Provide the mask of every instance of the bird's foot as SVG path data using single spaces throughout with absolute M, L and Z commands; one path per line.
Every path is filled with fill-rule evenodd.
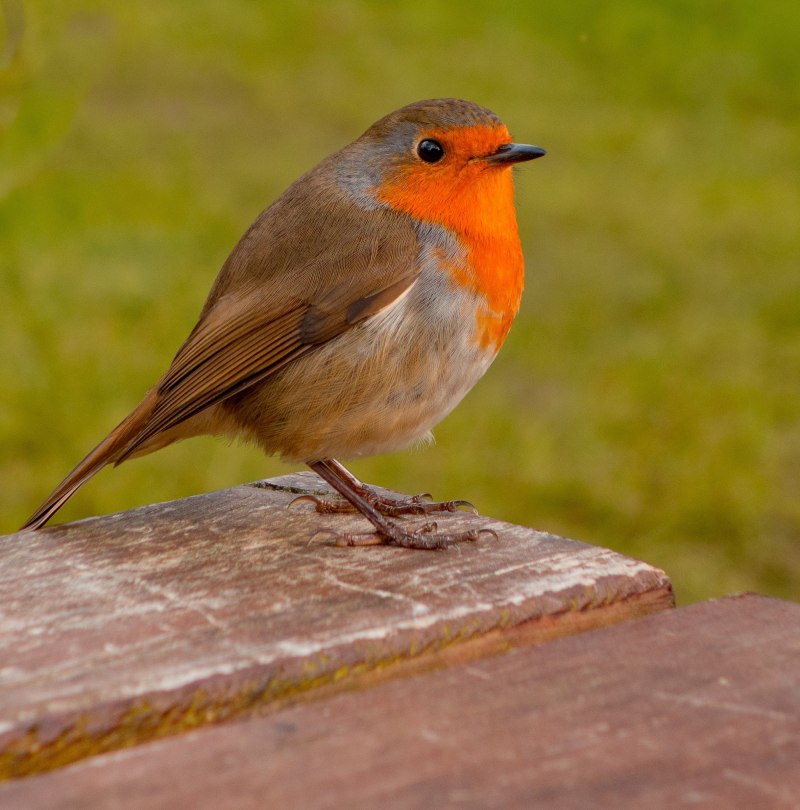
M 440 534 L 436 532 L 438 525 L 434 522 L 426 524 L 413 531 L 406 531 L 397 524 L 388 522 L 373 532 L 337 532 L 333 530 L 322 530 L 316 533 L 314 537 L 326 534 L 333 537 L 335 545 L 341 547 L 361 547 L 381 545 L 394 545 L 404 548 L 422 550 L 436 550 L 449 548 L 463 542 L 472 542 L 478 540 L 482 533 L 497 537 L 495 530 L 484 528 L 455 533 Z
M 404 515 L 425 515 L 437 512 L 454 512 L 463 507 L 470 509 L 477 514 L 475 508 L 466 501 L 427 502 L 428 494 L 396 499 L 380 495 L 354 477 L 340 464 L 331 458 L 309 463 L 309 466 L 316 472 L 346 500 L 343 504 L 313 495 L 302 495 L 292 501 L 290 505 L 303 501 L 313 502 L 317 511 L 329 514 L 356 511 L 368 519 L 375 529 L 372 533 L 342 533 L 326 530 L 315 535 L 323 533 L 333 535 L 338 546 L 394 545 L 411 549 L 443 549 L 465 541 L 475 541 L 484 533 L 496 535 L 492 529 L 471 529 L 463 532 L 437 533 L 437 523 L 431 522 L 411 531 L 404 529 L 398 522 L 388 519 Z
M 461 509 L 465 509 L 477 515 L 477 511 L 473 504 L 465 500 L 453 500 L 441 502 L 433 502 L 430 495 L 426 493 L 403 498 L 392 498 L 380 495 L 363 484 L 359 494 L 380 514 L 390 517 L 406 515 L 424 515 L 443 512 L 455 512 Z M 354 513 L 360 511 L 355 505 L 343 498 L 335 500 L 310 494 L 297 496 L 289 503 L 290 507 L 300 502 L 312 502 L 317 512 L 324 514 L 337 514 Z

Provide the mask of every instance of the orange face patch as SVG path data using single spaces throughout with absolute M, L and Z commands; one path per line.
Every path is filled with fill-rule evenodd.
M 428 164 L 411 155 L 389 175 L 378 190 L 378 197 L 396 209 L 407 213 L 419 220 L 447 227 L 467 249 L 466 266 L 449 265 L 446 269 L 456 283 L 485 297 L 487 310 L 476 316 L 476 341 L 485 347 L 498 348 L 505 338 L 519 306 L 524 276 L 524 269 L 513 198 L 513 181 L 509 166 L 490 165 L 484 158 L 512 140 L 507 129 L 500 124 L 496 127 L 476 126 L 451 130 L 426 132 L 420 137 L 436 139 L 445 149 L 445 157 L 438 163 Z

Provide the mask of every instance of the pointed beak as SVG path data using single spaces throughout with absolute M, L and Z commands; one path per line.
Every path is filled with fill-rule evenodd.
M 502 145 L 493 153 L 485 157 L 485 161 L 491 165 L 499 166 L 508 165 L 531 160 L 544 156 L 547 152 L 540 147 L 524 144 L 511 143 Z

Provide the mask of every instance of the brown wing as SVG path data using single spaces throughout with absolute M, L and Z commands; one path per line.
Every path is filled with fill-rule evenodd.
M 240 392 L 269 376 L 293 359 L 336 336 L 390 304 L 414 283 L 418 275 L 416 233 L 408 222 L 390 211 L 347 211 L 338 219 L 337 240 L 328 232 L 315 233 L 302 241 L 307 251 L 309 237 L 316 255 L 302 255 L 299 269 L 292 266 L 285 253 L 269 273 L 258 237 L 249 232 L 226 265 L 237 279 L 226 285 L 224 276 L 214 287 L 215 300 L 205 308 L 200 321 L 156 387 L 157 399 L 147 423 L 117 460 L 118 464 L 155 435 L 169 429 L 206 408 Z M 268 258 L 276 256 L 274 243 L 263 243 Z M 342 234 L 355 233 L 355 239 L 342 239 Z M 252 265 L 252 274 L 247 274 L 247 261 Z M 268 222 L 257 223 L 266 231 Z M 236 255 L 242 249 L 247 256 Z
M 240 241 L 217 278 L 197 324 L 157 386 L 151 390 L 137 408 L 74 468 L 23 526 L 37 528 L 47 522 L 79 488 L 106 464 L 123 462 L 156 435 L 269 376 L 285 364 L 391 304 L 416 281 L 418 242 L 412 223 L 387 209 L 364 210 L 343 202 L 324 172 L 311 173 L 295 184 L 259 217 Z

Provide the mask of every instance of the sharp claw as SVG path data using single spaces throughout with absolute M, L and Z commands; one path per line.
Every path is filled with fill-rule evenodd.
M 289 509 L 299 502 L 306 501 L 313 503 L 315 507 L 316 512 L 322 514 L 337 514 L 350 512 L 354 510 L 348 502 L 333 501 L 311 494 L 305 494 L 295 497 L 287 506 Z
M 465 500 L 454 500 L 447 503 L 453 507 L 452 512 L 462 508 L 467 511 L 469 511 L 476 515 L 479 515 L 478 511 L 474 505 L 470 502 Z
M 315 506 L 319 506 L 320 502 L 320 498 L 314 495 L 308 494 L 304 494 L 298 496 L 294 498 L 288 503 L 287 508 L 291 509 L 297 504 L 301 502 L 311 502 L 315 504 Z
M 336 532 L 330 529 L 321 528 L 317 530 L 309 537 L 308 544 L 309 545 L 321 535 L 328 535 L 334 538 L 338 541 L 338 539 L 340 535 Z M 338 546 L 338 542 L 336 543 Z

